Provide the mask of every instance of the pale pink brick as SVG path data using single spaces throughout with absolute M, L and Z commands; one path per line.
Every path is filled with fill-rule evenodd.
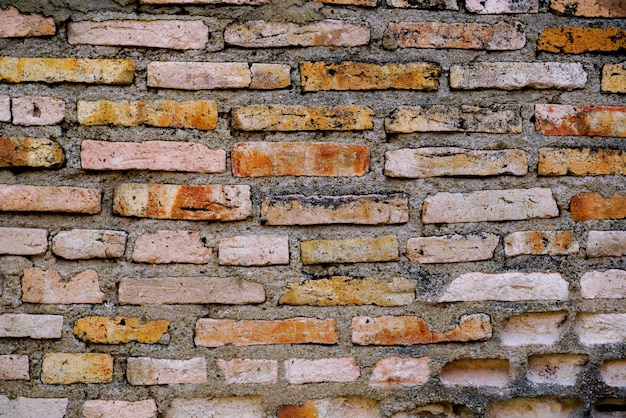
M 172 400 L 165 414 L 165 418 L 215 417 L 252 418 L 262 418 L 265 416 L 263 412 L 263 398 L 258 396 L 241 396 L 239 397 L 207 398 L 198 398 L 188 399 L 176 398 Z
M 468 11 L 479 14 L 507 14 L 530 13 L 538 13 L 538 0 L 466 0 L 465 6 Z
M 69 401 L 68 398 L 32 398 L 18 397 L 12 400 L 3 395 L 0 395 L 0 411 L 3 417 L 12 418 L 37 418 L 41 417 L 52 418 L 64 418 Z
M 5 10 L 0 8 L 0 38 L 19 37 L 30 37 L 55 35 L 55 27 L 54 18 L 50 17 L 47 18 L 42 15 L 21 13 L 17 8 L 10 6 Z
M 9 96 L 5 95 L 0 95 L 0 122 L 11 122 L 11 99 Z
M 302 405 L 286 405 L 281 407 L 278 412 L 278 418 L 337 418 L 341 417 L 350 418 L 380 418 L 382 417 L 378 401 L 360 397 L 352 396 L 344 397 L 313 399 L 306 400 Z
M 626 255 L 626 231 L 590 231 L 588 237 L 586 254 L 587 252 L 587 257 L 602 257 L 607 256 L 614 257 L 618 257 Z
M 113 376 L 113 358 L 110 354 L 92 353 L 61 353 L 46 353 L 43 358 L 41 379 L 44 384 L 59 384 L 63 385 L 77 383 L 108 383 L 112 382 Z
M 572 231 L 518 231 L 505 236 L 504 241 L 505 257 L 513 257 L 523 255 L 562 255 L 577 254 L 579 250 L 579 245 Z
M 236 359 L 229 360 L 218 359 L 216 363 L 218 367 L 223 374 L 227 384 L 272 384 L 277 382 L 278 370 L 278 362 L 275 360 L 251 359 Z
M 585 273 L 580 279 L 581 295 L 584 299 L 626 299 L 626 270 L 611 269 L 604 271 L 593 271 Z
M 583 402 L 577 399 L 561 399 L 549 397 L 540 397 L 536 398 L 514 398 L 490 403 L 485 412 L 484 418 L 552 418 L 568 418 L 585 416 Z
M 83 413 L 83 418 L 106 418 L 110 417 L 121 418 L 157 418 L 157 406 L 155 400 L 151 399 L 147 399 L 142 401 L 131 402 L 119 400 L 88 400 L 84 402 L 82 411 Z
M 499 238 L 496 234 L 479 233 L 481 234 L 453 235 L 413 238 L 408 240 L 407 245 L 406 254 L 410 261 L 421 263 L 444 263 L 461 262 L 485 260 L 493 258 L 494 251 L 499 242 Z
M 0 380 L 30 380 L 29 369 L 29 359 L 27 355 L 11 354 L 13 355 L 0 355 Z M 0 413 L 3 411 L 0 407 Z
M 132 385 L 151 385 L 172 384 L 207 383 L 206 366 L 206 360 L 202 357 L 198 357 L 187 360 L 158 359 L 145 357 L 137 357 L 127 359 L 127 369 L 126 374 L 128 382 Z
M 147 4 L 162 5 L 171 4 L 184 5 L 217 4 L 244 5 L 262 5 L 272 3 L 272 0 L 140 0 L 139 3 L 142 4 Z
M 150 62 L 147 68 L 148 72 L 147 79 L 148 86 L 152 87 L 187 90 L 200 90 L 242 88 L 248 88 L 253 80 L 248 63 L 234 62 Z
M 575 320 L 574 329 L 579 338 L 581 343 L 585 345 L 622 343 L 626 342 L 626 313 L 577 313 Z
M 246 266 L 255 266 L 280 265 L 289 264 L 289 247 L 288 236 L 258 235 L 249 235 L 247 236 L 237 236 L 221 240 L 219 244 L 219 264 L 225 265 Z
M 24 96 L 20 97 L 12 98 L 12 124 L 29 126 L 36 125 L 54 125 L 60 123 L 65 118 L 65 101 L 51 97 L 32 97 Z
M 615 360 L 605 361 L 600 367 L 600 373 L 603 379 L 608 386 L 619 387 L 626 387 L 626 360 L 622 359 Z
M 414 358 L 410 357 L 391 357 L 383 359 L 377 361 L 375 365 L 369 381 L 370 386 L 379 387 L 410 387 L 422 385 L 426 383 L 430 376 L 429 357 Z
M 27 228 L 0 227 L 0 254 L 21 255 L 36 255 L 43 254 L 47 251 L 48 243 L 47 237 L 49 232 L 45 229 Z
M 351 382 L 357 380 L 360 376 L 360 368 L 354 364 L 354 358 L 335 358 L 313 359 L 303 359 L 293 358 L 285 361 L 285 373 L 287 381 L 291 384 L 319 383 L 324 382 Z
M 91 214 L 99 213 L 101 210 L 101 200 L 102 190 L 98 189 L 62 186 L 56 187 L 21 185 L 14 185 L 0 184 L 0 211 L 33 212 L 57 212 Z
M 546 312 L 526 313 L 510 317 L 501 323 L 500 330 L 502 343 L 507 346 L 519 346 L 533 344 L 539 344 L 550 345 L 556 342 L 564 331 L 567 318 L 567 312 L 557 311 L 559 312 Z
M 30 268 L 24 270 L 22 281 L 22 301 L 32 303 L 59 304 L 96 304 L 104 302 L 106 295 L 100 290 L 97 271 L 93 270 L 86 270 L 74 276 L 68 282 L 63 278 L 57 270 L 43 270 L 39 268 Z
M 56 234 L 52 241 L 52 252 L 56 255 L 66 259 L 76 260 L 81 259 L 104 258 L 118 258 L 124 255 L 126 244 L 127 233 L 122 231 L 96 230 L 75 229 L 68 231 L 62 231 Z
M 197 231 L 168 231 L 165 230 L 150 234 L 141 235 L 136 239 L 132 256 L 133 261 L 155 264 L 183 263 L 198 264 L 205 264 L 209 262 L 212 252 L 211 248 L 205 246 L 200 235 Z
M 589 359 L 589 355 L 567 354 L 550 354 L 546 355 L 538 355 L 529 357 L 528 366 L 527 379 L 533 383 L 567 386 L 573 386 L 577 383 L 578 376 L 583 370 L 584 366 L 588 364 Z
M 54 339 L 61 338 L 63 323 L 63 315 L 47 315 L 25 314 L 4 314 L 0 316 L 0 338 L 21 338 L 44 339 Z
M 509 361 L 500 359 L 461 359 L 445 364 L 440 373 L 440 380 L 446 386 L 452 386 L 456 385 L 465 386 L 496 386 L 501 387 L 506 385 L 509 380 Z

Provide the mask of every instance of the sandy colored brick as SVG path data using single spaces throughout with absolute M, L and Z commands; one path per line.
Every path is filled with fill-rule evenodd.
M 120 400 L 85 400 L 82 411 L 84 418 L 104 418 L 114 416 L 117 418 L 157 418 L 158 409 L 154 399 L 146 399 L 146 400 L 131 402 Z
M 46 229 L 7 227 L 0 227 L 0 254 L 19 255 L 38 255 L 46 253 L 48 246 L 48 239 L 47 241 L 48 232 Z
M 582 344 L 586 345 L 623 343 L 626 342 L 626 313 L 577 313 L 574 323 L 574 329 Z
M 24 96 L 22 97 L 16 97 L 12 98 L 11 106 L 12 110 L 12 123 L 16 125 L 32 126 L 53 125 L 62 122 L 65 116 L 65 101 L 51 97 L 32 97 Z
M 571 105 L 553 104 L 535 104 L 535 126 L 537 133 L 550 136 L 601 136 L 626 137 L 626 107 L 614 106 Z M 626 42 L 626 31 L 624 37 Z
M 431 331 L 423 318 L 415 316 L 388 316 L 374 317 L 362 316 L 354 317 L 352 321 L 352 342 L 357 345 L 409 345 L 451 342 L 486 341 L 492 338 L 492 330 L 489 316 L 485 314 L 471 314 L 462 316 L 459 320 L 457 325 L 449 331 L 441 333 Z
M 7 95 L 0 95 L 0 122 L 11 122 L 11 97 Z
M 422 9 L 433 10 L 459 10 L 459 8 L 457 0 L 386 0 L 387 5 L 391 7 L 400 8 Z
M 586 253 L 587 257 L 603 257 L 607 256 L 612 257 L 620 257 L 626 255 L 626 231 L 589 231 Z
M 117 186 L 114 191 L 113 208 L 114 213 L 123 216 L 162 219 L 206 220 L 228 221 L 242 220 L 251 216 L 252 206 L 250 198 L 250 186 L 244 185 L 189 185 L 124 183 Z
M 309 383 L 336 382 L 352 382 L 356 380 L 360 377 L 360 368 L 354 363 L 355 359 L 351 357 L 347 358 L 326 358 L 312 359 L 292 358 L 284 361 L 285 372 L 285 376 L 289 384 L 299 385 Z
M 28 37 L 51 36 L 55 35 L 56 30 L 54 18 L 32 13 L 31 14 L 23 13 L 13 6 L 9 6 L 6 10 L 0 8 L 0 38 L 23 37 Z
M 240 396 L 236 397 L 208 398 L 194 398 L 190 399 L 174 398 L 171 402 L 165 414 L 165 418 L 213 417 L 261 418 L 265 416 L 263 412 L 263 398 L 258 396 Z
M 570 209 L 572 217 L 574 221 L 617 219 L 621 219 L 626 218 L 626 195 L 615 194 L 613 197 L 606 198 L 596 193 L 581 193 L 573 196 L 570 201 Z
M 57 141 L 45 138 L 30 138 L 0 137 L 0 168 L 28 167 L 29 168 L 60 168 L 65 162 L 65 157 L 63 149 Z
M 98 304 L 105 301 L 106 296 L 100 289 L 97 272 L 91 269 L 85 270 L 73 276 L 67 282 L 58 271 L 50 269 L 44 270 L 37 268 L 24 269 L 22 280 L 22 301 L 32 303 L 55 304 Z
M 626 3 L 622 0 L 601 1 L 599 0 L 550 0 L 550 9 L 555 13 L 568 16 L 594 17 L 615 18 L 622 18 L 626 17 Z
M 289 265 L 289 241 L 287 235 L 246 235 L 244 236 L 238 236 L 222 239 L 219 243 L 219 264 L 223 265 L 246 266 Z
M 618 27 L 606 28 L 576 27 L 556 27 L 554 28 L 545 28 L 538 38 L 537 45 L 537 50 L 554 53 L 573 54 L 607 52 L 616 52 L 623 51 L 626 46 L 626 30 Z
M 413 358 L 411 357 L 389 357 L 377 361 L 375 365 L 369 380 L 369 385 L 375 387 L 411 387 L 423 385 L 429 380 L 431 372 L 429 364 L 430 360 L 428 357 Z
M 62 337 L 63 315 L 47 315 L 25 314 L 2 314 L 0 317 L 0 338 L 21 338 L 44 339 L 57 339 Z
M 150 62 L 147 68 L 148 72 L 147 81 L 149 87 L 189 90 L 203 90 L 218 89 L 247 88 L 252 83 L 251 72 L 248 63 L 236 62 Z
M 230 344 L 236 346 L 279 344 L 336 344 L 338 340 L 336 319 L 325 319 L 303 318 L 299 317 L 281 320 L 244 320 L 240 321 L 225 319 L 202 318 L 197 320 L 195 334 L 195 345 L 205 347 L 219 347 Z
M 89 214 L 99 213 L 101 210 L 101 200 L 102 190 L 98 189 L 64 186 L 54 187 L 22 185 L 14 185 L 0 184 L 0 211 L 19 212 L 55 212 Z
M 343 397 L 306 400 L 302 405 L 286 405 L 281 407 L 278 411 L 278 418 L 325 418 L 348 417 L 371 418 L 382 418 L 378 401 L 360 397 L 353 396 L 349 397 Z
M 617 360 L 613 360 L 605 361 L 600 367 L 600 373 L 604 381 L 608 386 L 617 387 L 626 387 L 626 360 L 622 359 Z
M 376 0 L 313 0 L 315 1 L 323 3 L 331 4 L 348 5 L 360 6 L 365 7 L 374 7 L 378 4 Z
M 508 234 L 504 237 L 504 248 L 506 257 L 514 257 L 522 255 L 562 255 L 577 254 L 579 250 L 579 245 L 574 235 L 573 231 L 521 231 Z
M 468 11 L 472 13 L 483 14 L 508 14 L 531 13 L 538 13 L 539 0 L 488 0 L 484 1 L 476 0 L 465 0 L 465 6 Z
M 591 271 L 586 273 L 580 278 L 581 296 L 585 299 L 626 299 L 626 270 L 611 269 L 604 271 Z
M 209 263 L 212 252 L 211 248 L 205 246 L 200 235 L 197 231 L 190 231 L 186 230 L 174 231 L 162 230 L 152 234 L 147 234 L 141 235 L 135 240 L 132 256 L 132 261 L 156 264 L 182 263 L 201 264 Z
M 127 360 L 126 376 L 130 385 L 153 385 L 176 384 L 184 384 L 203 383 L 207 382 L 206 362 L 204 357 L 197 357 L 186 360 L 162 359 L 143 357 L 132 357 Z
M 134 317 L 124 317 L 118 316 L 114 318 L 99 316 L 90 316 L 78 319 L 75 323 L 73 331 L 74 335 L 79 339 L 85 342 L 100 344 L 120 344 L 137 341 L 136 342 L 149 344 L 158 342 L 168 331 L 169 321 L 161 319 L 147 321 Z
M 579 416 L 583 416 L 584 406 L 583 402 L 577 399 L 570 399 L 539 397 L 537 398 L 513 398 L 488 404 L 484 417 L 487 418 L 540 418 L 544 417 L 559 418 L 567 418 Z
M 56 352 L 58 353 L 44 353 L 42 366 L 41 379 L 44 384 L 59 384 L 64 385 L 76 383 L 110 383 L 113 379 L 113 357 L 107 354 L 93 353 L 68 353 Z
M 63 258 L 73 260 L 99 258 L 118 258 L 124 256 L 126 245 L 127 233 L 123 231 L 99 230 L 74 229 L 67 231 L 62 231 L 56 234 L 52 240 L 52 252 L 56 255 Z
M 487 260 L 493 258 L 494 251 L 499 242 L 499 236 L 494 234 L 482 233 L 464 235 L 453 235 L 413 238 L 409 239 L 407 243 L 406 254 L 409 261 L 427 264 L 434 263 L 448 263 Z
M 567 312 L 559 311 L 554 312 L 539 312 L 525 313 L 509 317 L 500 324 L 500 334 L 502 342 L 505 346 L 521 346 L 533 344 L 537 344 L 550 345 L 558 341 L 561 335 L 566 329 Z
M 216 362 L 217 366 L 222 373 L 227 384 L 273 384 L 277 382 L 278 376 L 278 362 L 275 360 L 251 359 L 242 359 L 236 358 L 231 360 L 218 359 Z
M 573 354 L 548 354 L 546 355 L 536 355 L 529 357 L 528 362 L 527 380 L 534 383 L 567 386 L 575 386 L 579 375 L 588 363 L 589 359 L 589 355 Z
M 254 89 L 260 89 L 264 90 L 271 89 L 278 89 L 288 87 L 291 85 L 291 66 L 284 64 L 275 64 L 253 63 L 250 67 L 252 78 L 249 88 Z
M 601 83 L 601 88 L 603 92 L 622 93 L 626 93 L 626 63 L 622 63 L 620 64 L 607 64 L 603 67 Z
M 606 149 L 594 149 L 586 148 L 578 149 L 556 148 L 541 148 L 539 151 L 538 174 L 544 176 L 551 176 L 570 175 L 579 176 L 602 175 L 626 175 L 626 151 Z
M 11 418 L 15 417 L 24 418 L 35 418 L 39 417 L 54 418 L 64 418 L 69 402 L 69 398 L 33 398 L 17 397 L 12 400 L 3 395 L 0 395 L 0 412 L 3 412 L 3 417 Z
M 29 357 L 26 355 L 13 354 L 11 355 L 0 355 L 0 380 L 30 380 L 29 367 Z M 1 406 L 0 411 L 2 411 Z
M 432 403 L 412 408 L 408 411 L 404 411 L 393 414 L 390 418 L 418 418 L 427 417 L 456 418 L 463 417 L 463 413 L 467 411 L 466 407 L 445 403 Z
M 440 379 L 444 386 L 473 386 L 477 387 L 488 386 L 492 386 L 503 387 L 509 382 L 509 361 L 502 359 L 460 359 L 448 363 L 444 365 L 440 373 Z
M 263 303 L 265 299 L 265 290 L 261 284 L 232 277 L 166 277 L 162 278 L 122 278 L 118 292 L 119 303 L 123 305 L 197 304 L 234 304 Z
M 376 262 L 390 261 L 394 261 L 398 260 L 398 245 L 397 238 L 392 235 L 372 238 L 360 238 L 340 240 L 318 240 L 304 241 L 300 244 L 302 264 L 343 263 Z

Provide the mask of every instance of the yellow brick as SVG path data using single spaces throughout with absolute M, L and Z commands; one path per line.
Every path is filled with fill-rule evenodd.
M 84 353 L 80 354 L 72 353 L 48 353 L 43 356 L 43 361 L 41 379 L 44 384 L 61 384 L 84 383 L 108 383 L 112 381 L 113 373 L 113 357 L 107 354 L 91 353 Z
M 79 319 L 75 324 L 73 331 L 76 337 L 86 342 L 109 344 L 114 344 L 127 343 L 133 341 L 144 343 L 157 343 L 168 330 L 169 322 L 162 319 L 141 323 L 137 317 L 117 317 L 113 318 L 93 316 Z

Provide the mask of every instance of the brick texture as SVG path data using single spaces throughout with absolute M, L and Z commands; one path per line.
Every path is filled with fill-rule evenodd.
M 619 1 L 603 3 L 601 2 L 590 0 L 550 0 L 550 9 L 556 13 L 569 16 L 596 17 L 619 18 L 626 17 L 626 11 L 623 2 Z
M 577 27 L 558 27 L 554 28 L 546 28 L 539 37 L 537 44 L 537 50 L 554 53 L 573 54 L 579 54 L 593 52 L 617 52 L 623 50 L 626 46 L 626 31 L 617 27 L 603 28 Z
M 225 265 L 246 266 L 282 265 L 289 264 L 289 247 L 288 236 L 268 235 L 250 235 L 246 236 L 238 236 L 224 239 L 220 241 L 218 250 L 219 254 L 219 264 Z
M 142 401 L 131 402 L 119 400 L 87 400 L 83 405 L 83 414 L 84 418 L 101 418 L 107 415 L 112 414 L 120 418 L 157 418 L 157 406 L 155 400 L 151 399 L 147 399 Z
M 43 254 L 47 251 L 48 245 L 48 231 L 44 229 L 30 228 L 22 228 L 0 227 L 0 254 L 23 255 L 36 255 Z
M 113 377 L 113 357 L 107 354 L 93 353 L 46 353 L 43 358 L 41 377 L 43 384 L 64 385 L 76 383 L 108 383 L 112 381 Z
M 76 274 L 66 281 L 57 270 L 43 270 L 39 268 L 25 269 L 22 279 L 22 301 L 34 303 L 61 304 L 98 304 L 104 302 L 106 296 L 101 290 L 99 285 L 98 274 L 95 270 L 89 269 Z
M 0 211 L 21 212 L 57 212 L 83 214 L 95 214 L 101 212 L 101 199 L 102 191 L 99 189 L 64 186 L 52 187 L 42 186 L 14 185 L 0 184 Z
M 47 36 L 54 35 L 56 30 L 54 19 L 49 17 L 47 18 L 42 15 L 32 13 L 30 14 L 22 13 L 15 7 L 10 6 L 6 9 L 0 9 L 0 38 L 21 37 Z
M 626 174 L 626 152 L 617 150 L 584 148 L 580 149 L 554 148 L 540 148 L 539 153 L 538 174 L 546 176 L 573 175 L 578 176 L 601 175 L 622 175 Z
M 601 83 L 601 87 L 602 91 L 616 93 L 626 93 L 626 71 L 625 64 L 608 64 L 603 67 Z
M 570 209 L 572 217 L 575 221 L 581 221 L 599 219 L 621 219 L 626 218 L 626 196 L 617 194 L 612 197 L 606 198 L 596 193 L 581 193 L 576 195 L 572 196 L 570 203 Z
M 212 249 L 205 246 L 200 235 L 197 231 L 170 231 L 164 230 L 151 234 L 140 235 L 135 241 L 132 256 L 132 261 L 156 264 L 182 263 L 203 264 L 208 263 L 211 257 Z
M 127 359 L 127 370 L 126 375 L 128 382 L 132 385 L 153 385 L 203 383 L 207 381 L 206 368 L 206 360 L 202 357 L 198 357 L 187 360 L 160 359 L 144 357 L 137 357 Z
M 369 386 L 380 387 L 411 387 L 425 384 L 428 380 L 431 374 L 430 367 L 430 359 L 427 357 L 416 358 L 404 357 L 392 357 L 382 359 L 376 362 L 369 381 Z
M 66 259 L 72 259 L 113 258 L 122 257 L 125 252 L 127 235 L 124 231 L 90 230 L 75 229 L 68 231 L 62 231 L 55 235 L 52 241 L 52 252 L 56 255 Z
M 12 123 L 16 125 L 33 126 L 55 125 L 63 121 L 65 116 L 65 101 L 50 97 L 35 97 L 23 96 L 21 97 L 14 97 L 11 101 Z
M 492 234 L 473 234 L 469 235 L 453 235 L 429 237 L 412 238 L 408 240 L 406 254 L 409 261 L 427 264 L 436 263 L 445 263 L 487 260 L 492 258 L 496 247 L 499 242 L 499 236 Z
M 321 383 L 324 382 L 349 382 L 354 381 L 360 377 L 360 368 L 354 364 L 354 358 L 311 359 L 305 359 L 293 358 L 285 361 L 285 373 L 287 381 L 291 384 Z
M 582 135 L 587 136 L 605 136 L 626 137 L 626 107 L 612 106 L 582 106 L 560 105 L 544 105 L 536 104 L 535 109 L 536 131 L 541 134 L 553 136 L 562 136 L 571 135 L 578 136 Z
M 29 358 L 25 355 L 0 355 L 0 380 L 30 380 L 29 367 Z
M 504 236 L 505 257 L 513 257 L 523 255 L 560 255 L 577 254 L 579 250 L 579 245 L 574 236 L 573 231 L 520 231 Z
M 155 343 L 159 341 L 168 330 L 169 322 L 163 319 L 148 321 L 142 324 L 137 317 L 117 317 L 113 318 L 93 316 L 81 318 L 75 323 L 73 331 L 76 337 L 86 342 L 105 344 L 114 344 L 127 343 L 131 341 L 136 341 L 142 343 Z
M 398 244 L 396 236 L 384 236 L 373 238 L 361 238 L 342 240 L 319 240 L 305 241 L 301 243 L 301 256 L 303 264 L 336 263 L 350 263 L 365 262 L 392 261 L 398 259 Z
M 612 256 L 617 257 L 626 255 L 626 231 L 589 231 L 586 250 L 587 257 L 599 257 Z
M 45 138 L 22 138 L 0 137 L 0 168 L 24 167 L 33 168 L 58 168 L 62 166 L 65 161 L 65 157 L 63 149 L 58 142 Z
M 63 315 L 57 315 L 18 314 L 2 314 L 0 317 L 0 337 L 5 338 L 21 338 L 44 339 L 54 339 L 61 338 L 63 323 Z

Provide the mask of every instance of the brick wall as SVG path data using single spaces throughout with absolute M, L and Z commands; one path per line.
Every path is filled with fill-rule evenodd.
M 622 417 L 626 412 L 626 102 L 626 3 L 622 0 L 319 0 L 102 0 L 91 2 L 1 1 L 0 17 L 0 416 L 5 417 L 394 417 Z

